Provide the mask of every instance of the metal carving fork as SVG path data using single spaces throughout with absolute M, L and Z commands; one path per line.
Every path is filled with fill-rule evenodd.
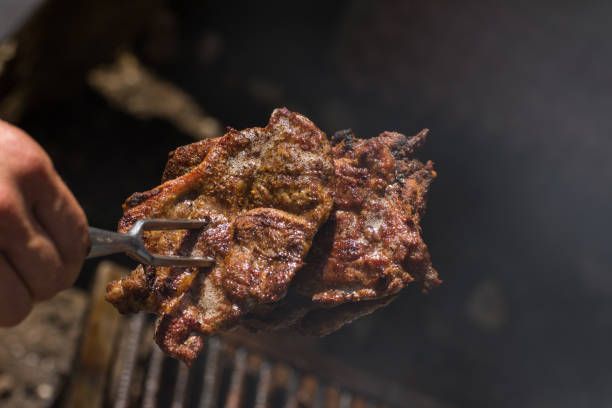
M 168 256 L 149 253 L 145 248 L 142 239 L 142 232 L 152 230 L 181 230 L 202 228 L 208 224 L 208 220 L 184 219 L 142 219 L 135 223 L 128 233 L 123 234 L 97 228 L 89 227 L 91 246 L 87 259 L 123 252 L 129 254 L 141 263 L 156 266 L 196 267 L 201 266 L 209 266 L 215 262 L 212 258 L 181 256 Z

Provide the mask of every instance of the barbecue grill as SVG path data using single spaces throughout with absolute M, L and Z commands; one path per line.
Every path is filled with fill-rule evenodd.
M 127 273 L 125 269 L 109 262 L 102 262 L 99 266 L 94 287 L 91 308 L 82 342 L 81 350 L 70 385 L 61 405 L 69 407 L 90 407 L 94 406 L 120 408 L 139 407 L 147 408 L 168 407 L 176 408 L 301 407 L 363 408 L 387 407 L 435 408 L 445 406 L 422 394 L 404 389 L 348 367 L 328 356 L 323 356 L 290 341 L 291 337 L 266 334 L 254 334 L 243 331 L 230 332 L 207 340 L 204 350 L 190 368 L 183 363 L 166 356 L 153 342 L 154 317 L 143 313 L 125 317 L 118 314 L 103 298 L 106 284 L 112 279 Z

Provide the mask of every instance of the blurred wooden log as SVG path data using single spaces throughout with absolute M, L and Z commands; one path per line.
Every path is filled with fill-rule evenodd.
M 112 105 L 140 119 L 149 119 L 156 118 L 168 121 L 182 131 L 197 140 L 223 136 L 223 129 L 219 121 L 211 116 L 187 93 L 174 84 L 159 77 L 143 65 L 134 54 L 123 51 L 112 65 L 100 65 L 88 73 L 88 84 L 103 96 Z
M 17 46 L 14 56 L 5 63 L 0 78 L 0 117 L 16 123 L 27 110 L 36 108 L 59 99 L 67 99 L 79 92 L 85 84 L 85 74 L 95 65 L 112 60 L 117 49 L 122 45 L 130 42 L 146 25 L 162 5 L 163 0 L 47 0 L 19 31 L 13 40 Z

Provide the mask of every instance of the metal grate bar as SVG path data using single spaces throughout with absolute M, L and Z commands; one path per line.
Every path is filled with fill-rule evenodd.
M 145 336 L 152 328 L 152 321 L 143 312 L 128 318 L 121 317 L 112 310 L 102 315 L 92 314 L 83 350 L 78 363 L 79 368 L 72 381 L 65 406 L 86 406 L 130 408 L 140 404 L 141 408 L 216 408 L 223 405 L 227 408 L 238 408 L 248 403 L 256 408 L 301 407 L 326 408 L 379 408 L 391 406 L 409 408 L 444 408 L 449 407 L 416 392 L 408 391 L 342 364 L 329 356 L 321 355 L 284 337 L 273 335 L 247 333 L 239 330 L 227 332 L 218 337 L 208 339 L 205 350 L 192 369 L 165 356 L 163 352 L 152 343 L 151 336 Z M 105 263 L 100 270 L 101 277 L 94 292 L 93 305 L 104 304 L 104 287 L 108 281 Z M 112 325 L 104 320 L 110 318 L 116 319 Z M 104 326 L 109 330 L 98 330 Z
M 178 365 L 177 375 L 175 385 L 171 407 L 174 408 L 183 408 L 184 403 L 185 399 L 188 382 L 189 374 L 189 368 L 183 362 L 179 362 Z
M 139 313 L 130 318 L 127 330 L 127 342 L 123 357 L 123 361 L 119 375 L 118 387 L 114 407 L 117 408 L 127 408 L 130 402 L 130 395 L 132 379 L 135 369 L 142 333 L 145 326 L 146 317 L 144 313 Z
M 239 408 L 243 392 L 243 387 L 247 364 L 247 351 L 241 348 L 236 353 L 234 361 L 234 367 L 231 379 L 229 391 L 225 406 L 227 408 Z
M 221 341 L 217 338 L 210 338 L 208 342 L 208 350 L 206 359 L 202 393 L 200 397 L 200 408 L 215 408 L 216 406 L 217 394 L 220 383 L 220 368 L 219 370 L 220 363 Z
M 189 379 L 189 368 L 182 362 L 178 362 L 178 368 L 176 374 L 176 381 L 174 387 L 174 392 L 172 395 L 172 408 L 182 408 L 185 402 L 185 398 L 187 394 L 185 391 L 187 391 L 187 382 Z
M 270 363 L 266 361 L 263 361 L 260 366 L 259 371 L 259 376 L 256 393 L 255 404 L 255 408 L 264 408 L 268 407 L 268 402 L 271 386 L 272 372 L 272 368 Z
M 164 353 L 153 343 L 151 356 L 148 367 L 146 380 L 145 381 L 142 408 L 155 408 L 157 405 L 157 396 L 159 389 L 162 370 L 162 366 L 164 358 Z
M 299 388 L 300 378 L 299 374 L 294 369 L 290 369 L 287 381 L 287 397 L 285 405 L 285 408 L 298 408 L 298 392 Z

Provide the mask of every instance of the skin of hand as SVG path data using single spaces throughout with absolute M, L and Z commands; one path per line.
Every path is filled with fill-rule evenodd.
M 62 290 L 71 286 L 77 278 L 89 247 L 88 223 L 84 212 L 68 188 L 57 174 L 49 157 L 33 139 L 20 129 L 0 120 L 0 326 L 13 326 L 22 321 L 29 313 L 34 303 L 49 299 Z

